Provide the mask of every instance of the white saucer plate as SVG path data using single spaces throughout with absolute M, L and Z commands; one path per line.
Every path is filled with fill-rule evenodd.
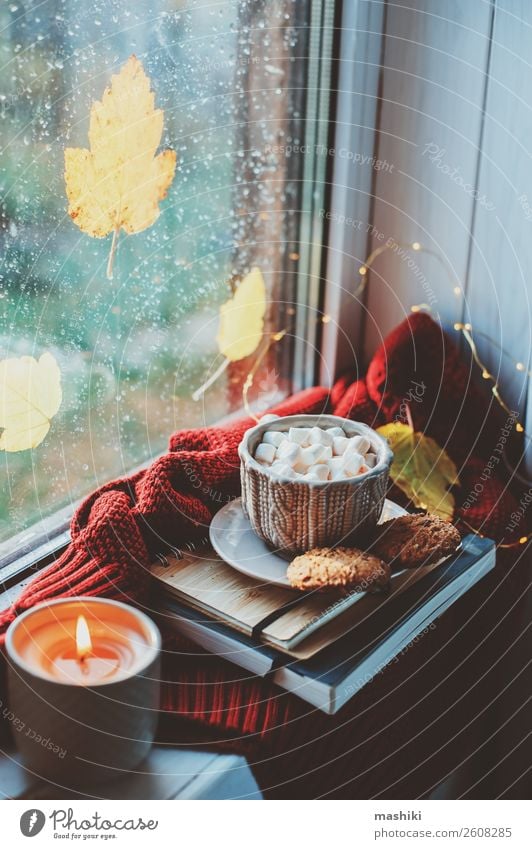
M 240 572 L 265 584 L 291 588 L 286 576 L 287 560 L 269 548 L 265 542 L 254 532 L 248 518 L 244 515 L 240 498 L 226 504 L 213 518 L 209 532 L 211 544 L 219 556 L 227 563 Z M 386 499 L 379 523 L 404 515 L 408 512 L 393 501 Z

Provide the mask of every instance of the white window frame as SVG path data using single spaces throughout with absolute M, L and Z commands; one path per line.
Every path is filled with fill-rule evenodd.
M 348 370 L 356 372 L 354 361 L 363 353 L 364 302 L 353 297 L 359 281 L 357 270 L 369 252 L 370 238 L 367 228 L 372 222 L 374 173 L 373 168 L 356 166 L 352 157 L 355 153 L 371 158 L 375 151 L 378 120 L 378 106 L 385 11 L 382 4 L 369 3 L 364 0 L 350 0 L 343 3 L 336 111 L 336 132 L 334 138 L 334 161 L 330 207 L 322 213 L 327 225 L 324 236 L 328 241 L 325 280 L 324 312 L 329 320 L 322 326 L 320 384 L 330 386 L 339 375 Z

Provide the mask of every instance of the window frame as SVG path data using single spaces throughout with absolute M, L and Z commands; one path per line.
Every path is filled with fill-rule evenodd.
M 299 390 L 315 383 L 317 378 L 317 347 L 320 335 L 319 317 L 324 295 L 324 255 L 326 251 L 325 229 L 320 211 L 327 202 L 330 187 L 328 158 L 318 151 L 330 146 L 334 101 L 334 52 L 338 45 L 337 26 L 340 19 L 342 3 L 335 0 L 312 0 L 306 116 L 314 116 L 306 124 L 306 132 L 304 141 L 305 159 L 302 180 L 298 271 L 295 300 L 298 307 L 295 324 L 293 382 L 294 389 Z
M 356 300 L 353 295 L 359 281 L 357 270 L 369 253 L 372 236 L 363 227 L 357 228 L 357 222 L 372 224 L 375 173 L 372 168 L 355 167 L 352 160 L 343 151 L 357 152 L 370 159 L 377 148 L 384 34 L 386 26 L 386 10 L 383 4 L 369 3 L 363 0 L 342 3 L 341 32 L 338 59 L 335 113 L 335 130 L 332 146 L 334 150 L 329 207 L 324 209 L 327 245 L 324 274 L 326 281 L 323 311 L 329 319 L 322 327 L 319 378 L 321 384 L 330 386 L 339 375 L 353 369 L 353 355 L 357 360 L 363 356 L 365 299 Z M 360 67 L 361 83 L 353 86 L 353 78 Z

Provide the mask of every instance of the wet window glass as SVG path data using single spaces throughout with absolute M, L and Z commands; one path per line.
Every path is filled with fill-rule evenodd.
M 302 143 L 308 27 L 305 2 L 186 2 L 182 0 L 99 0 L 47 0 L 40 2 L 13 0 L 0 7 L 2 198 L 0 214 L 0 358 L 53 355 L 61 371 L 62 402 L 43 441 L 33 449 L 1 453 L 3 482 L 0 491 L 0 541 L 78 500 L 101 483 L 121 475 L 165 450 L 171 431 L 216 420 L 242 407 L 242 384 L 257 356 L 224 367 L 216 340 L 220 305 L 230 297 L 232 286 L 255 265 L 262 269 L 268 294 L 266 333 L 287 329 L 285 338 L 271 347 L 257 368 L 250 398 L 255 410 L 264 409 L 290 389 L 292 300 L 298 257 L 298 229 L 302 158 L 288 157 L 285 148 Z M 141 61 L 165 118 L 160 148 L 177 152 L 177 169 L 156 221 L 142 232 L 118 237 L 111 278 L 106 274 L 112 237 L 94 238 L 79 229 L 69 215 L 65 189 L 64 148 L 87 148 L 90 110 L 132 54 Z M 196 392 L 219 369 L 219 375 L 202 395 Z

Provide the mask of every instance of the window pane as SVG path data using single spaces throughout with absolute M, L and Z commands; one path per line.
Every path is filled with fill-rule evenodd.
M 299 0 L 196 2 L 172 0 L 98 0 L 50 0 L 41 3 L 14 1 L 0 8 L 0 56 L 3 68 L 1 99 L 2 122 L 1 297 L 0 357 L 53 353 L 62 371 L 63 402 L 44 441 L 36 449 L 4 454 L 4 483 L 0 497 L 0 540 L 6 538 L 164 450 L 171 431 L 212 421 L 242 405 L 242 379 L 254 361 L 253 356 L 227 369 L 197 403 L 191 395 L 221 364 L 216 339 L 219 305 L 230 296 L 229 282 L 256 264 L 262 268 L 272 302 L 266 329 L 292 328 L 294 307 L 291 303 L 298 257 L 297 232 L 302 159 L 287 156 L 284 145 L 301 141 L 305 104 L 305 73 L 308 38 L 307 3 Z M 140 233 L 119 238 L 112 280 L 105 276 L 111 238 L 95 239 L 78 229 L 68 215 L 64 181 L 64 147 L 88 147 L 89 109 L 133 52 L 142 62 L 165 118 L 162 145 L 177 151 L 178 169 L 155 225 Z M 259 411 L 290 388 L 290 332 L 264 359 L 254 381 L 255 406 Z

